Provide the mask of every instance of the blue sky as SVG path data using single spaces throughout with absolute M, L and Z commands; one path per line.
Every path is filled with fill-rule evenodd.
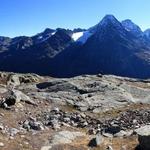
M 150 0 L 0 0 L 0 36 L 8 36 L 12 37 L 22 35 L 33 35 L 44 30 L 47 27 L 51 28 L 55 28 L 59 27 L 68 28 L 72 29 L 78 27 L 87 28 L 94 25 L 100 21 L 106 14 L 112 14 L 119 20 L 127 19 L 128 18 L 132 20 L 137 24 L 143 29 L 150 28 Z

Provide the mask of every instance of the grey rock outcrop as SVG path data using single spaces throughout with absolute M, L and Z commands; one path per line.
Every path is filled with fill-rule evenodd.
M 143 80 L 143 83 L 141 80 L 135 79 L 123 78 L 109 75 L 100 77 L 98 76 L 91 76 L 85 75 L 87 76 L 79 76 L 74 78 L 64 79 L 48 79 L 47 82 L 42 82 L 44 83 L 37 84 L 37 88 L 42 91 L 39 93 L 31 93 L 33 94 L 38 98 L 44 98 L 44 95 L 48 97 L 49 101 L 63 105 L 71 105 L 78 109 L 78 110 L 85 111 L 91 111 L 95 113 L 99 113 L 107 111 L 111 109 L 114 109 L 122 107 L 129 104 L 138 103 L 150 103 L 150 96 L 149 81 Z
M 141 149 L 142 150 L 150 150 L 150 125 L 149 125 L 142 127 L 136 130 L 136 131 L 138 135 L 139 145 Z
M 35 83 L 40 81 L 40 80 L 43 78 L 35 74 L 22 74 L 8 73 L 0 72 L 1 78 L 4 79 L 4 77 L 7 81 L 7 85 L 15 87 L 15 86 L 19 86 L 20 84 L 24 83 L 28 84 L 26 83 L 32 83 L 36 82 Z
M 21 102 L 21 101 L 31 104 L 35 104 L 31 99 L 30 97 L 26 95 L 22 92 L 17 90 L 12 90 L 8 92 L 5 99 L 4 100 L 1 105 L 3 106 L 8 105 L 6 106 L 11 106 Z

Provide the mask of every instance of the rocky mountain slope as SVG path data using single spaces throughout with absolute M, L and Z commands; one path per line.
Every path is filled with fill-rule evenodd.
M 129 25 L 129 21 L 123 21 L 121 24 L 114 16 L 106 16 L 99 24 L 89 30 L 93 32 L 91 37 L 87 41 L 87 42 L 77 48 L 69 48 L 65 51 L 57 55 L 54 59 L 54 65 L 52 73 L 54 72 L 54 75 L 66 77 L 79 75 L 84 74 L 94 74 L 99 73 L 108 74 L 112 74 L 124 76 L 140 78 L 144 78 L 149 77 L 149 60 L 150 44 L 149 40 L 145 37 L 140 29 L 136 26 L 130 22 L 130 27 Z
M 0 70 L 4 71 L 8 71 L 29 73 L 37 73 L 41 75 L 50 75 L 56 77 L 72 77 L 77 75 L 88 74 L 98 74 L 98 73 L 119 75 L 123 76 L 141 78 L 146 78 L 150 77 L 150 33 L 148 28 L 144 33 L 138 25 L 134 24 L 131 20 L 126 20 L 119 22 L 114 16 L 110 15 L 106 15 L 98 24 L 86 30 L 84 29 L 80 29 L 68 30 L 59 28 L 54 30 L 48 28 L 44 31 L 34 36 L 30 37 L 23 36 L 19 37 L 12 38 L 6 37 L 0 37 Z
M 141 131 L 139 128 L 146 125 L 144 131 L 149 129 L 150 117 L 150 110 L 149 112 L 150 104 L 150 81 L 119 77 L 110 75 L 102 75 L 100 74 L 91 76 L 89 75 L 85 75 L 67 79 L 66 77 L 62 79 L 49 77 L 48 76 L 44 77 L 33 74 L 20 74 L 0 72 L 0 145 L 0 149 L 5 150 L 16 150 L 14 149 L 34 150 L 38 149 L 45 150 L 53 150 L 57 149 L 64 150 L 68 150 L 72 149 L 77 150 L 95 150 L 99 149 L 106 150 L 106 149 L 113 150 L 134 150 L 138 145 L 137 139 L 139 134 L 141 141 L 146 141 L 145 136 L 146 133 Z M 141 142 L 142 147 L 149 146 L 145 142 Z

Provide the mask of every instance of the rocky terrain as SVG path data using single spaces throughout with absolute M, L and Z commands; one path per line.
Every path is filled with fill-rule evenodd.
M 143 80 L 119 77 L 110 75 L 85 75 L 72 78 L 64 78 L 62 79 L 45 76 L 46 77 L 39 76 L 35 74 L 20 74 L 0 72 L 0 149 L 5 150 L 71 150 L 69 149 L 78 150 L 121 150 L 148 149 L 147 144 L 149 140 L 150 110 L 150 80 Z M 145 129 L 139 129 L 144 126 L 145 126 Z

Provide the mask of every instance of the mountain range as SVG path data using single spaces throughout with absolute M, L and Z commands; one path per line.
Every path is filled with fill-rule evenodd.
M 25 73 L 29 72 L 36 73 L 42 75 L 48 75 L 56 77 L 71 77 L 80 75 L 85 74 L 112 74 L 122 76 L 138 78 L 150 78 L 150 28 L 143 32 L 138 25 L 134 24 L 131 20 L 128 19 L 121 22 L 116 19 L 113 15 L 106 15 L 98 24 L 88 29 L 80 29 L 80 28 L 72 30 L 59 28 L 57 29 L 51 29 L 47 28 L 42 32 L 31 37 L 23 36 L 13 38 L 5 37 L 0 36 L 0 71 L 8 71 Z

